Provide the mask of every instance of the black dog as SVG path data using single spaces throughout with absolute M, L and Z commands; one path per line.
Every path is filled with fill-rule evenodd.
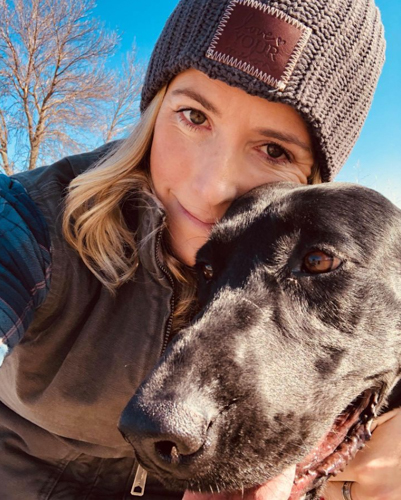
M 140 463 L 170 488 L 204 491 L 235 491 L 261 484 L 278 474 L 288 465 L 298 463 L 297 474 L 291 498 L 300 498 L 308 491 L 308 498 L 315 498 L 325 476 L 336 473 L 369 436 L 369 420 L 373 417 L 376 401 L 381 408 L 400 373 L 401 343 L 401 211 L 376 192 L 356 185 L 334 184 L 301 187 L 284 183 L 257 188 L 235 202 L 198 253 L 196 266 L 199 276 L 199 295 L 202 311 L 191 325 L 176 336 L 158 365 L 129 403 L 122 416 L 119 428 L 134 447 Z

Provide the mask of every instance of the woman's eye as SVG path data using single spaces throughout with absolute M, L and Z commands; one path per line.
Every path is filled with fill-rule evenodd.
M 287 155 L 286 150 L 279 145 L 274 143 L 270 143 L 265 146 L 266 148 L 266 152 L 269 157 L 274 159 L 278 159 L 283 156 L 287 157 Z
M 283 147 L 276 143 L 272 142 L 264 145 L 261 150 L 267 159 L 274 163 L 282 163 L 291 162 L 292 158 L 289 152 Z
M 188 121 L 194 125 L 199 126 L 204 124 L 207 120 L 206 116 L 201 112 L 197 110 L 191 109 L 187 109 L 189 110 L 183 110 L 182 112 L 185 117 Z
M 267 154 L 273 158 L 278 158 L 284 154 L 285 153 L 283 149 L 283 148 L 276 144 L 268 144 L 267 147 Z
M 332 271 L 338 268 L 341 263 L 340 259 L 334 256 L 329 255 L 322 251 L 317 250 L 308 253 L 304 256 L 303 260 L 302 271 L 305 272 L 314 274 L 325 273 Z

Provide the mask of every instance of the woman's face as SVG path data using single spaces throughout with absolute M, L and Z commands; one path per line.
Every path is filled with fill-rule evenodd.
M 253 188 L 266 183 L 281 181 L 290 181 L 306 185 L 314 161 L 310 136 L 305 123 L 295 110 L 289 106 L 249 95 L 242 90 L 230 86 L 218 80 L 211 79 L 201 72 L 191 69 L 180 74 L 170 83 L 156 121 L 150 161 L 151 174 L 156 194 L 165 207 L 172 247 L 177 257 L 186 264 L 193 265 L 197 251 L 206 241 L 213 224 L 220 219 L 234 200 Z

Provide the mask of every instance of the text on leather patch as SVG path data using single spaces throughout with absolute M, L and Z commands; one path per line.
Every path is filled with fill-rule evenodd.
M 231 0 L 223 15 L 206 55 L 209 58 L 239 69 L 280 90 L 284 90 L 299 58 L 310 36 L 312 30 L 283 12 L 254 0 Z

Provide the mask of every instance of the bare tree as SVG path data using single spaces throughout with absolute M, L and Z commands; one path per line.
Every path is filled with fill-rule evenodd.
M 138 118 L 139 114 L 139 100 L 144 74 L 144 66 L 137 62 L 135 46 L 131 50 L 127 55 L 119 70 L 112 73 L 113 85 L 114 90 L 112 99 L 107 103 L 104 115 L 104 122 L 102 126 L 102 138 L 105 143 L 120 137 L 126 135 L 126 132 Z
M 24 159 L 29 169 L 35 168 L 38 158 L 53 159 L 64 152 L 69 152 L 82 148 L 86 138 L 103 135 L 109 139 L 120 133 L 132 116 L 135 98 L 130 91 L 139 87 L 135 79 L 135 62 L 132 55 L 127 59 L 125 70 L 133 86 L 124 88 L 124 82 L 119 83 L 118 74 L 105 70 L 105 61 L 113 53 L 118 42 L 117 34 L 107 32 L 99 21 L 90 16 L 95 0 L 0 0 L 0 166 L 8 175 Z M 11 148 L 15 161 L 10 160 Z

